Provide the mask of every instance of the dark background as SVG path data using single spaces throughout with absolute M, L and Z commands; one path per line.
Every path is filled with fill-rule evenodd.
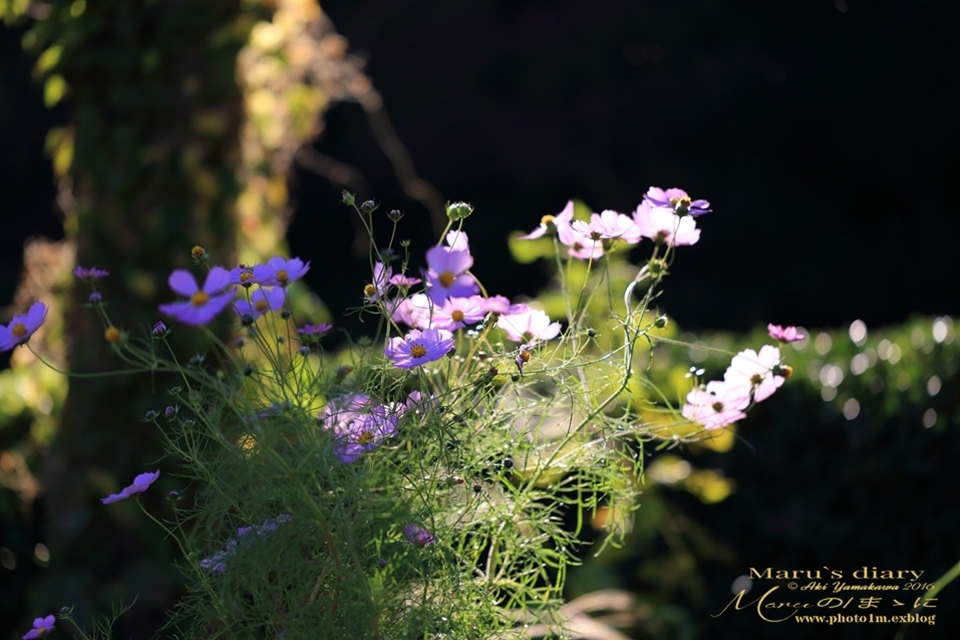
M 531 230 L 543 214 L 559 212 L 568 198 L 581 198 L 595 209 L 633 210 L 649 185 L 678 186 L 712 202 L 715 212 L 702 220 L 703 240 L 677 264 L 663 304 L 685 328 L 746 328 L 769 320 L 814 326 L 843 324 L 859 317 L 871 325 L 899 322 L 915 312 L 960 314 L 960 301 L 955 293 L 960 253 L 951 250 L 960 224 L 954 207 L 960 201 L 957 108 L 960 103 L 960 64 L 955 38 L 960 9 L 956 3 L 914 0 L 880 2 L 620 1 L 579 2 L 331 0 L 322 5 L 354 49 L 369 58 L 368 70 L 419 173 L 449 199 L 468 199 L 478 210 L 466 225 L 479 257 L 475 269 L 492 290 L 511 296 L 534 292 L 544 279 L 537 265 L 516 265 L 508 256 L 505 239 L 511 230 Z M 19 51 L 20 31 L 0 30 L 0 199 L 4 221 L 0 257 L 0 304 L 9 302 L 18 276 L 19 249 L 25 236 L 58 234 L 51 174 L 42 152 L 43 136 L 57 117 L 42 106 L 39 87 L 29 80 L 30 61 Z M 339 188 L 300 168 L 294 177 L 295 217 L 290 236 L 293 252 L 314 261 L 309 283 L 331 307 L 339 324 L 356 328 L 341 312 L 359 301 L 364 260 L 350 253 L 356 227 L 339 201 Z M 334 106 L 317 149 L 361 169 L 371 189 L 367 196 L 409 213 L 400 226 L 418 257 L 431 240 L 426 211 L 402 193 L 357 104 Z

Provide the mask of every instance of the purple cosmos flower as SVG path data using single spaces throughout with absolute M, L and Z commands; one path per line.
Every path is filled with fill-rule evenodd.
M 261 524 L 241 527 L 237 531 L 237 537 L 228 539 L 223 548 L 211 556 L 200 561 L 200 568 L 217 573 L 224 573 L 226 569 L 226 561 L 235 554 L 243 546 L 248 546 L 265 535 L 277 530 L 279 526 L 292 520 L 290 514 L 281 514 L 274 518 L 269 518 Z
M 362 454 L 375 448 L 394 433 L 397 428 L 399 409 L 395 404 L 386 405 L 376 401 L 364 394 L 354 393 L 331 399 L 318 417 L 322 422 L 324 429 L 332 430 L 337 440 L 337 446 L 333 452 L 345 463 L 351 463 L 357 460 Z
M 508 339 L 515 342 L 530 344 L 543 340 L 549 340 L 560 334 L 561 326 L 559 322 L 552 322 L 546 313 L 538 309 L 531 309 L 524 312 L 500 317 L 497 322 L 498 327 L 506 331 Z
M 0 352 L 8 351 L 21 344 L 26 343 L 43 323 L 47 313 L 47 306 L 38 301 L 33 303 L 26 314 L 14 316 L 7 326 L 0 325 Z
M 403 338 L 397 337 L 391 338 L 388 345 L 385 349 L 385 355 L 393 361 L 395 367 L 407 369 L 440 359 L 454 347 L 454 342 L 451 332 L 443 329 L 430 328 L 423 330 L 413 329 Z
M 404 536 L 407 542 L 415 545 L 419 547 L 424 547 L 429 544 L 433 543 L 436 539 L 434 535 L 427 530 L 418 526 L 410 524 L 404 527 Z
M 522 345 L 519 350 L 517 357 L 514 359 L 520 376 L 524 376 L 524 365 L 530 361 L 531 357 L 530 347 L 527 345 Z
M 429 297 L 426 294 L 418 293 L 403 299 L 396 303 L 390 316 L 394 321 L 405 324 L 413 328 L 424 330 L 430 327 L 433 313 L 435 308 Z
M 707 431 L 723 427 L 746 417 L 744 410 L 750 403 L 749 389 L 719 381 L 712 381 L 706 385 L 706 389 L 695 389 L 689 392 L 681 412 L 686 419 L 702 424 Z
M 230 286 L 230 273 L 220 267 L 213 267 L 208 274 L 202 288 L 198 287 L 196 279 L 189 271 L 179 269 L 172 272 L 168 280 L 170 288 L 175 292 L 189 299 L 185 301 L 160 305 L 159 310 L 185 324 L 196 326 L 207 324 L 217 315 L 224 310 L 233 298 L 233 291 L 222 292 Z
M 374 301 L 385 295 L 390 286 L 393 275 L 393 271 L 391 267 L 383 264 L 382 262 L 375 262 L 373 270 L 373 282 L 364 287 L 365 298 L 369 301 Z
M 434 309 L 433 324 L 435 328 L 453 331 L 475 324 L 483 319 L 487 312 L 484 303 L 484 299 L 479 296 L 471 296 L 467 298 L 449 298 L 440 306 Z
M 285 290 L 281 287 L 259 287 L 250 294 L 250 300 L 241 298 L 234 301 L 234 309 L 237 314 L 241 316 L 246 315 L 257 318 L 271 311 L 278 311 L 283 307 L 285 300 Z
M 750 348 L 738 353 L 732 360 L 724 375 L 724 382 L 733 387 L 743 387 L 747 396 L 752 389 L 754 402 L 759 402 L 769 397 L 784 383 L 785 379 L 782 375 L 777 375 L 781 358 L 779 349 L 771 345 L 766 345 L 761 348 L 759 354 Z
M 276 277 L 276 271 L 267 265 L 258 265 L 250 266 L 241 264 L 230 271 L 230 283 L 243 286 L 247 288 L 255 284 L 263 286 Z
M 433 409 L 439 406 L 439 402 L 435 395 L 426 396 L 416 389 L 408 394 L 407 400 L 401 404 L 399 409 L 401 416 L 412 411 L 414 414 L 421 415 L 429 409 Z
M 470 252 L 469 241 L 467 233 L 460 230 L 450 230 L 447 234 L 445 239 L 446 243 L 451 250 Z
M 77 265 L 73 271 L 74 276 L 80 279 L 93 281 L 99 278 L 109 276 L 109 272 L 105 270 L 94 267 L 87 268 Z
M 791 326 L 783 327 L 772 324 L 768 324 L 768 332 L 770 337 L 784 343 L 790 343 L 804 340 L 806 336 L 798 331 L 797 327 Z
M 435 304 L 441 304 L 449 297 L 467 297 L 478 293 L 478 288 L 473 277 L 465 273 L 473 264 L 473 259 L 469 251 L 458 251 L 439 246 L 435 246 L 428 250 L 426 256 L 429 269 L 427 276 L 428 288 L 428 294 Z
M 496 295 L 485 299 L 484 304 L 487 311 L 499 315 L 512 315 L 528 311 L 530 307 L 524 303 L 518 303 L 514 304 L 510 303 L 509 299 L 501 295 Z
M 571 199 L 559 214 L 555 215 L 547 215 L 542 218 L 539 227 L 528 234 L 519 236 L 518 239 L 534 239 L 542 237 L 547 234 L 552 225 L 556 229 L 566 226 L 570 226 L 573 220 L 574 210 L 574 204 Z
M 571 224 L 575 229 L 594 240 L 610 240 L 619 238 L 630 244 L 637 243 L 641 237 L 640 229 L 632 219 L 622 214 L 612 210 L 605 210 L 599 214 L 595 213 L 591 214 L 591 221 L 588 223 L 584 221 L 575 221 Z
M 313 344 L 319 342 L 320 338 L 332 329 L 332 325 L 328 323 L 323 323 L 318 325 L 306 324 L 302 327 L 298 328 L 297 332 L 300 338 L 300 341 L 306 344 Z
M 687 215 L 698 216 L 711 212 L 709 201 L 700 199 L 692 201 L 686 191 L 676 188 L 672 188 L 664 190 L 656 187 L 650 187 L 644 198 L 655 207 L 666 208 L 681 216 Z
M 571 225 L 557 225 L 557 232 L 559 241 L 568 248 L 568 256 L 584 260 L 599 259 L 603 254 L 603 244 L 602 240 L 598 235 L 595 239 L 592 235 L 585 233 Z
M 308 261 L 305 265 L 299 258 L 286 259 L 276 256 L 269 260 L 267 266 L 274 271 L 274 275 L 266 280 L 263 284 L 268 285 L 286 287 L 292 282 L 300 278 L 309 270 L 310 264 Z
M 118 494 L 112 494 L 100 501 L 104 504 L 110 504 L 131 497 L 132 495 L 146 491 L 152 483 L 156 481 L 160 474 L 160 470 L 150 473 L 145 473 L 137 475 L 132 484 L 125 488 Z
M 675 246 L 687 246 L 695 244 L 700 239 L 700 230 L 696 228 L 696 224 L 694 218 L 690 216 L 679 216 L 669 209 L 652 206 L 648 200 L 643 200 L 633 214 L 633 219 L 640 231 L 641 235 L 657 242 Z
M 43 618 L 36 618 L 33 623 L 33 628 L 24 635 L 22 637 L 23 640 L 30 640 L 41 637 L 49 633 L 55 627 L 55 619 L 54 615 L 49 615 Z

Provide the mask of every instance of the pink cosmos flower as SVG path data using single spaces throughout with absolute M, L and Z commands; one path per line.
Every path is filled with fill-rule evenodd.
M 160 470 L 150 473 L 145 473 L 137 475 L 132 484 L 122 490 L 117 494 L 113 494 L 100 500 L 104 504 L 109 504 L 131 497 L 132 495 L 146 491 L 152 483 L 156 481 L 160 474 Z
M 705 390 L 695 389 L 689 392 L 681 412 L 685 418 L 703 425 L 706 430 L 721 428 L 746 417 L 744 412 L 750 401 L 749 390 L 739 386 L 733 386 L 721 381 L 712 381 L 707 384 Z
M 511 315 L 521 313 L 529 310 L 530 308 L 527 304 L 523 303 L 512 304 L 506 296 L 496 295 L 485 299 L 484 302 L 485 307 L 488 312 L 500 315 Z
M 554 216 L 550 215 L 544 216 L 541 220 L 540 225 L 529 234 L 518 236 L 518 239 L 534 239 L 542 237 L 550 230 L 551 226 L 558 229 L 564 226 L 570 226 L 573 220 L 574 210 L 574 202 L 570 200 L 562 211 L 558 214 Z
M 430 298 L 426 294 L 418 293 L 412 295 L 397 302 L 390 317 L 396 322 L 402 323 L 414 328 L 423 330 L 431 326 L 433 312 L 435 308 Z
M 469 251 L 459 251 L 440 246 L 435 246 L 428 250 L 426 256 L 429 269 L 427 276 L 428 294 L 435 304 L 442 304 L 448 297 L 467 297 L 478 293 L 478 288 L 472 276 L 464 273 L 473 266 L 473 259 Z
M 87 280 L 95 280 L 99 278 L 109 276 L 109 272 L 105 270 L 94 267 L 87 268 L 78 265 L 74 268 L 73 273 L 74 276 L 80 279 Z
M 557 225 L 557 232 L 559 241 L 568 248 L 568 256 L 584 260 L 599 259 L 603 254 L 603 243 L 601 238 L 585 233 L 571 225 Z
M 700 238 L 700 230 L 696 228 L 696 224 L 694 218 L 690 216 L 678 216 L 669 209 L 652 206 L 649 201 L 644 199 L 633 213 L 633 218 L 642 236 L 670 246 L 687 246 L 695 244 Z
M 248 288 L 255 284 L 263 286 L 276 277 L 276 272 L 270 267 L 266 265 L 256 265 L 252 266 L 240 265 L 230 271 L 230 283 Z
M 538 309 L 531 309 L 517 314 L 501 316 L 497 321 L 497 326 L 505 331 L 511 341 L 528 344 L 533 344 L 539 341 L 552 339 L 560 334 L 561 326 L 559 322 L 552 322 L 546 313 Z
M 241 316 L 248 315 L 254 318 L 258 318 L 271 311 L 278 311 L 282 309 L 285 301 L 285 289 L 278 287 L 260 287 L 249 294 L 249 301 L 245 298 L 239 298 L 234 301 L 234 308 L 237 314 Z
M 771 323 L 772 324 L 768 324 L 768 332 L 770 337 L 784 343 L 790 343 L 805 340 L 805 335 L 799 332 L 797 328 L 793 326 L 782 327 Z
M 49 633 L 55 627 L 55 619 L 54 615 L 49 615 L 43 618 L 36 618 L 33 623 L 33 628 L 24 635 L 22 636 L 22 640 L 32 640 L 36 638 L 39 638 Z
M 186 301 L 160 305 L 160 310 L 185 324 L 196 326 L 205 325 L 228 306 L 233 297 L 233 291 L 222 292 L 230 285 L 230 273 L 220 267 L 213 267 L 208 274 L 202 288 L 198 287 L 196 279 L 189 271 L 179 269 L 174 271 L 168 279 L 169 286 L 175 292 L 190 299 Z
M 391 338 L 385 350 L 385 355 L 392 360 L 395 367 L 409 369 L 444 357 L 454 346 L 454 342 L 451 332 L 443 329 L 430 328 L 422 331 L 417 329 L 412 330 L 402 338 L 398 337 Z
M 452 230 L 447 233 L 445 240 L 448 246 L 452 250 L 470 252 L 469 241 L 466 231 L 458 230 Z
M 482 296 L 471 296 L 467 298 L 449 298 L 442 305 L 434 309 L 433 326 L 439 329 L 445 329 L 449 331 L 454 331 L 479 322 L 484 318 L 487 313 Z
M 732 360 L 724 375 L 724 382 L 731 387 L 738 387 L 746 389 L 747 396 L 752 389 L 754 402 L 759 402 L 769 397 L 786 381 L 783 376 L 775 374 L 781 359 L 779 348 L 770 345 L 766 345 L 761 348 L 759 354 L 750 348 L 738 353 Z
M 298 258 L 285 259 L 276 255 L 268 261 L 267 266 L 274 271 L 274 276 L 266 280 L 263 284 L 271 286 L 279 286 L 286 287 L 292 282 L 298 280 L 309 270 L 310 266 L 309 261 L 305 264 Z
M 657 187 L 650 187 L 644 197 L 653 207 L 666 208 L 681 216 L 689 215 L 697 216 L 711 212 L 710 203 L 705 200 L 691 200 L 686 191 L 676 188 L 672 188 L 664 190 Z
M 591 214 L 591 221 L 588 223 L 584 221 L 575 221 L 571 224 L 575 229 L 595 240 L 604 240 L 621 239 L 630 244 L 637 243 L 641 237 L 640 229 L 632 219 L 622 214 L 612 210 L 605 210 L 599 214 L 595 213 Z
M 37 301 L 31 305 L 26 314 L 14 316 L 7 326 L 0 325 L 0 352 L 11 350 L 18 345 L 26 343 L 44 322 L 47 311 L 46 305 L 41 302 Z
M 330 399 L 318 419 L 322 421 L 323 429 L 332 430 L 338 442 L 337 448 L 333 452 L 345 463 L 351 463 L 357 460 L 362 454 L 375 448 L 396 431 L 398 422 L 398 407 L 393 404 L 387 405 L 379 402 L 364 394 L 353 393 Z
M 400 287 L 410 287 L 422 282 L 421 279 L 412 277 L 402 274 L 395 274 L 389 280 L 389 284 Z

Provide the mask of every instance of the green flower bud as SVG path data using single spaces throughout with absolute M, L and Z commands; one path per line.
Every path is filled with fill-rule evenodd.
M 456 221 L 464 219 L 470 216 L 475 208 L 471 205 L 464 202 L 455 202 L 453 203 L 448 203 L 446 207 L 447 216 L 452 221 Z

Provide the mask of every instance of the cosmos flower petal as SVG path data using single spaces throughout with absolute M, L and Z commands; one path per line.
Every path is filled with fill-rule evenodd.
M 178 269 L 172 272 L 168 279 L 168 283 L 171 289 L 176 293 L 185 297 L 190 297 L 199 290 L 196 280 L 193 275 L 188 270 Z

